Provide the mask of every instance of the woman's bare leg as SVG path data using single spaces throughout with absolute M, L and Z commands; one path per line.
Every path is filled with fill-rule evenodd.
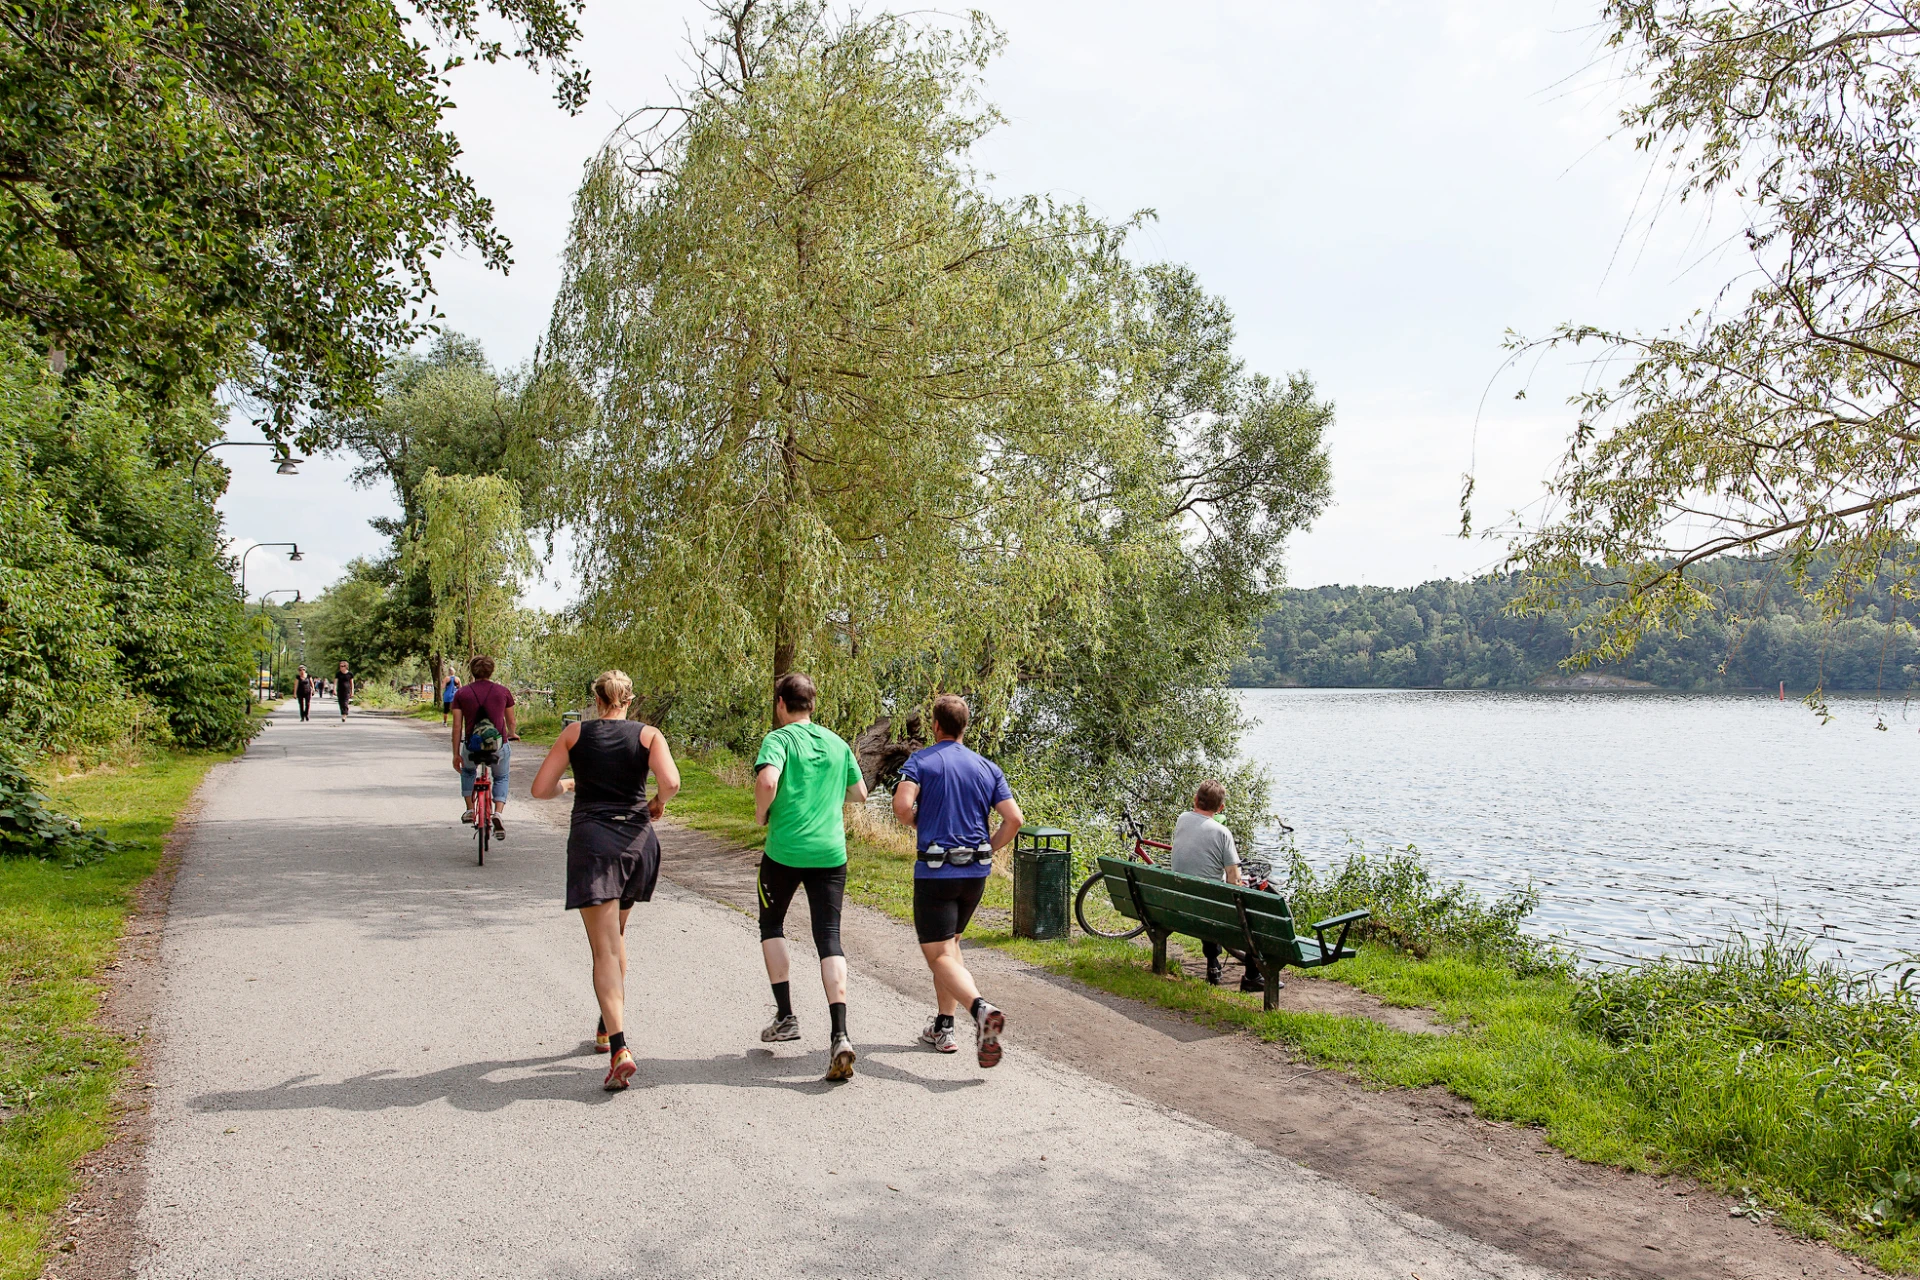
M 624 986 L 626 959 L 622 926 L 624 922 L 616 900 L 581 908 L 580 913 L 589 940 L 593 961 L 593 984 L 608 1035 L 624 1032 Z

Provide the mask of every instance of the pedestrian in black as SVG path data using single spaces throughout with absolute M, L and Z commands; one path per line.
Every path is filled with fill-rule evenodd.
M 340 661 L 334 685 L 335 696 L 342 722 L 347 718 L 349 706 L 354 690 L 354 679 L 349 670 L 349 664 L 345 661 Z
M 299 719 L 303 722 L 308 721 L 311 705 L 315 690 L 316 681 L 302 664 L 298 669 L 296 684 L 296 693 L 299 710 Z

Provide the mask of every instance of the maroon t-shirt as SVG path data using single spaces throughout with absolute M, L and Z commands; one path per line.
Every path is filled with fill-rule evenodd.
M 455 695 L 453 705 L 462 715 L 462 733 L 470 733 L 482 717 L 487 718 L 504 737 L 507 733 L 506 709 L 515 704 L 510 688 L 490 680 L 478 680 L 461 687 Z

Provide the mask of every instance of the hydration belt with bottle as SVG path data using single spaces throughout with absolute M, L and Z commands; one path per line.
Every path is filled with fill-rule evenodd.
M 963 867 L 974 865 L 977 861 L 980 865 L 991 867 L 991 843 L 983 842 L 975 846 L 946 847 L 936 844 L 931 844 L 917 854 L 919 862 L 934 867 L 948 866 Z

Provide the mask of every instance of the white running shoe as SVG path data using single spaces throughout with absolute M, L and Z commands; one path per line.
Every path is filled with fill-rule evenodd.
M 856 1055 L 849 1037 L 842 1033 L 834 1036 L 831 1043 L 830 1063 L 824 1079 L 830 1081 L 844 1081 L 853 1078 Z
M 950 1024 L 943 1027 L 939 1025 L 939 1021 L 936 1017 L 931 1019 L 918 1037 L 920 1042 L 929 1046 L 941 1053 L 956 1053 L 958 1046 L 954 1027 Z
M 799 1040 L 801 1036 L 797 1015 L 791 1014 L 781 1016 L 776 1014 L 773 1020 L 760 1033 L 761 1040 L 767 1043 Z
M 991 1068 L 1001 1061 L 1003 1053 L 999 1038 L 1004 1029 L 1005 1020 L 1003 1013 L 983 1000 L 975 1017 L 978 1064 L 983 1068 Z

